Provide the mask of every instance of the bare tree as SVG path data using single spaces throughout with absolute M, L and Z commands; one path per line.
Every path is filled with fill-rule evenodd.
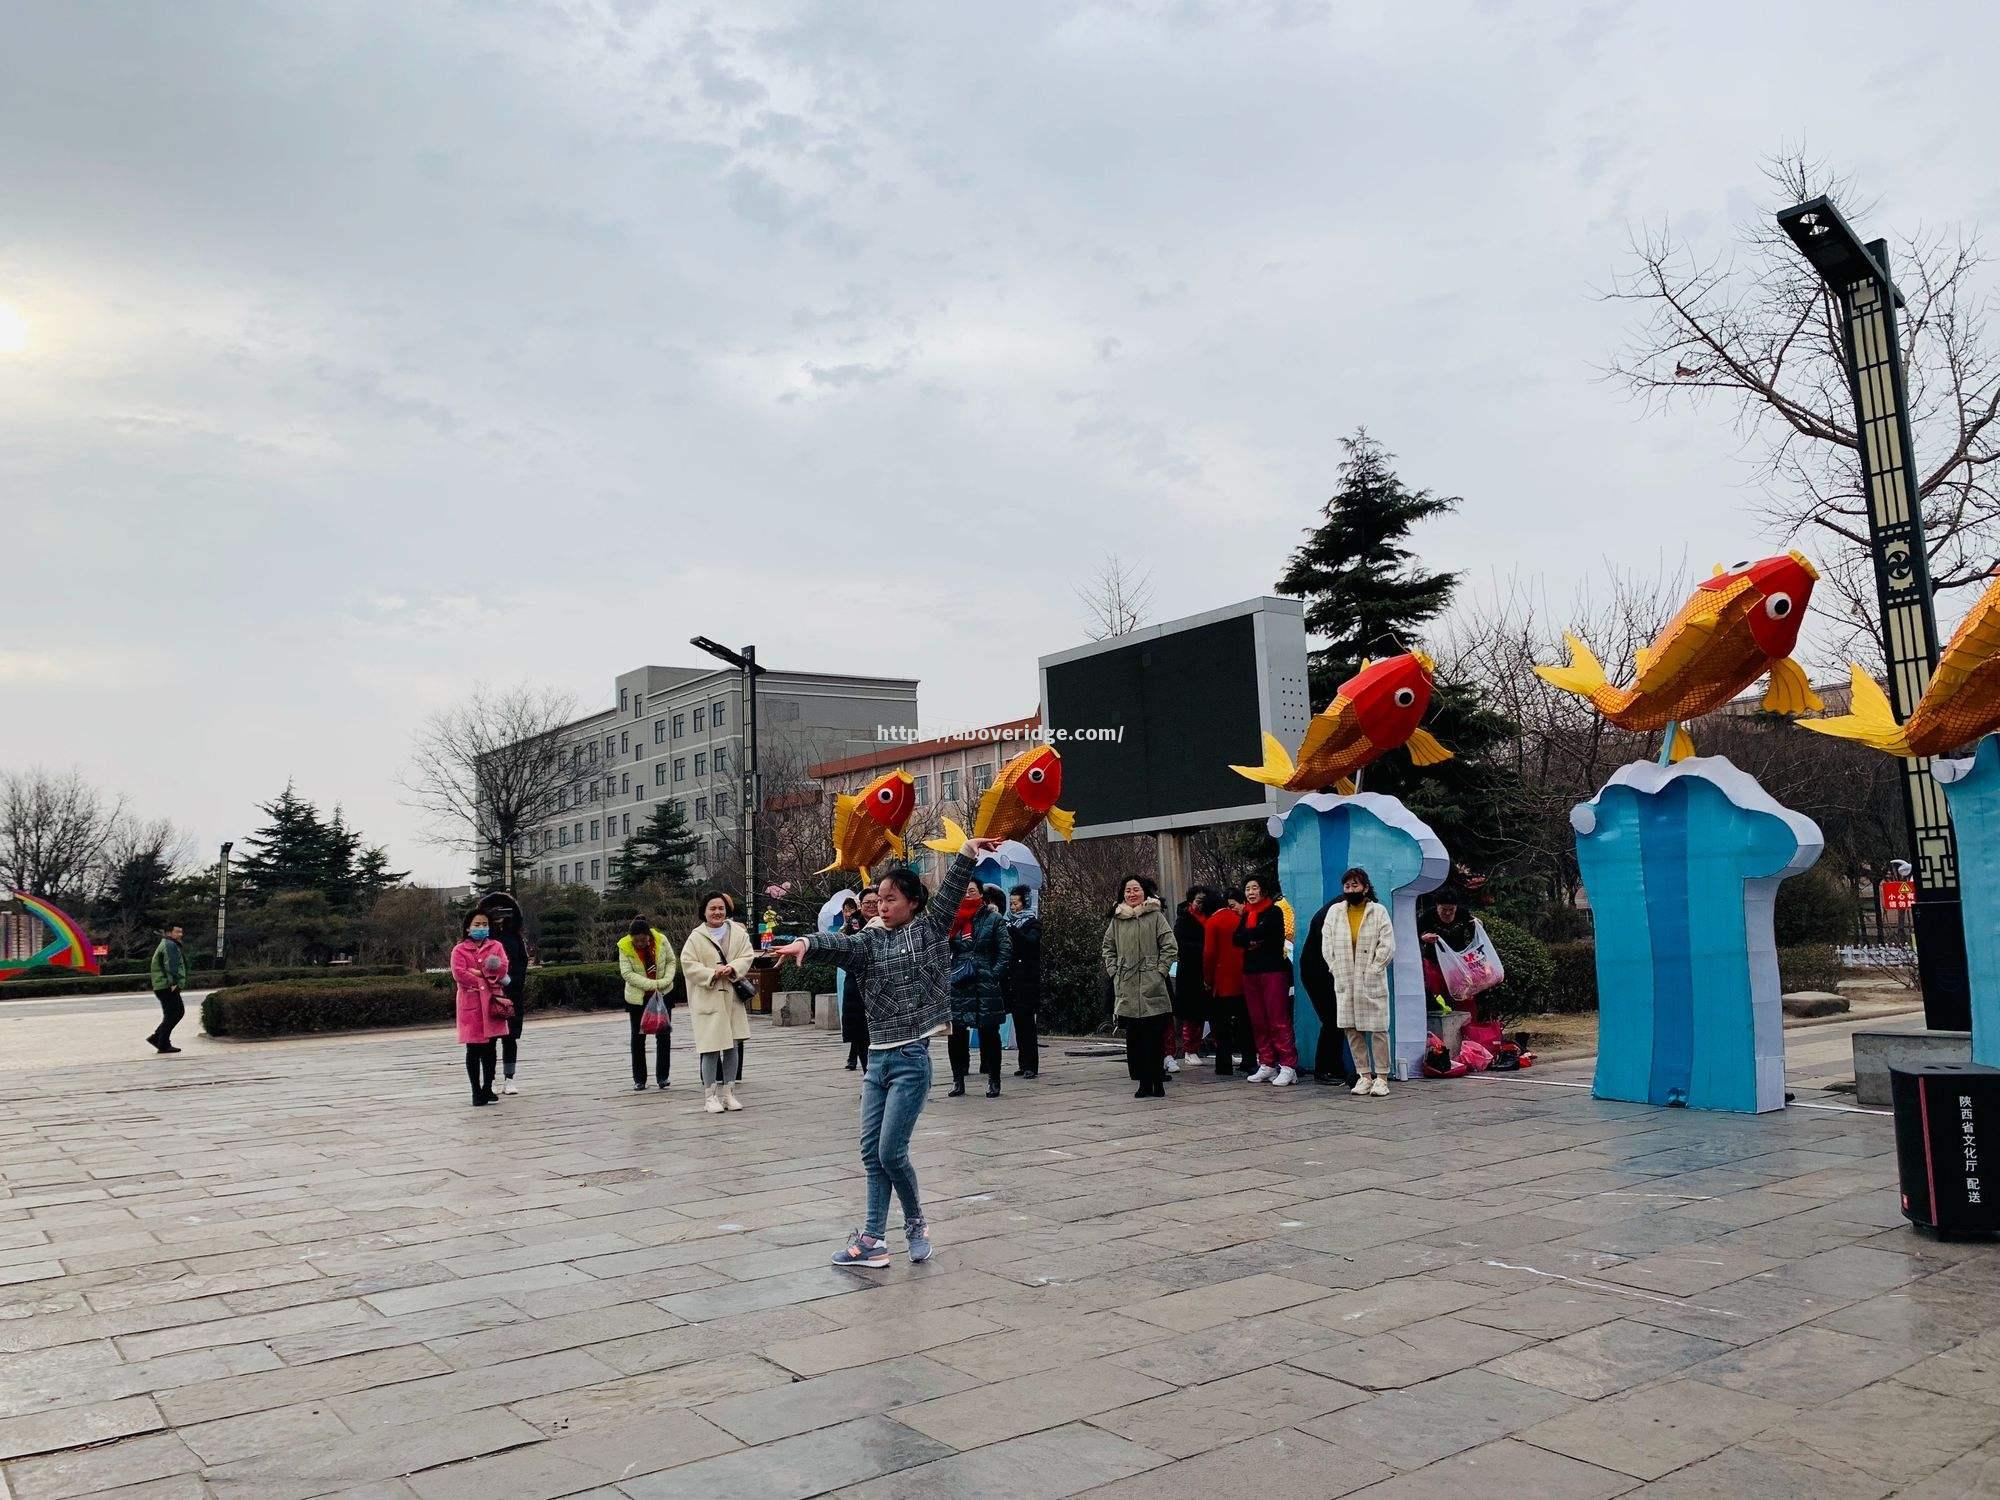
M 123 800 L 106 797 L 75 769 L 60 774 L 37 768 L 0 776 L 0 882 L 51 901 L 73 900 L 92 894 L 103 873 L 109 847 L 123 819 Z
M 1098 574 L 1086 583 L 1076 586 L 1076 593 L 1085 606 L 1088 622 L 1087 631 L 1093 640 L 1100 640 L 1132 632 L 1144 623 L 1153 599 L 1153 587 L 1149 572 L 1131 569 L 1118 555 L 1107 556 Z
M 1843 650 L 1865 636 L 1879 652 L 1865 502 L 1837 301 L 1775 223 L 1776 210 L 1824 193 L 1854 217 L 1869 217 L 1852 181 L 1796 149 L 1766 163 L 1770 210 L 1739 226 L 1730 249 L 1700 251 L 1664 226 L 1635 238 L 1632 264 L 1607 297 L 1636 304 L 1639 316 L 1629 342 L 1608 365 L 1606 376 L 1649 404 L 1720 402 L 1730 411 L 1770 487 L 1763 519 L 1785 538 L 1812 529 L 1830 546 L 1824 584 L 1850 628 Z M 1976 231 L 1947 226 L 1902 239 L 1890 269 L 1907 302 L 1900 326 L 1931 578 L 1940 592 L 1984 582 L 2000 539 L 2000 358 L 1986 327 L 1994 301 Z
M 431 716 L 417 736 L 412 761 L 401 783 L 431 822 L 434 842 L 471 851 L 483 860 L 497 858 L 502 886 L 512 890 L 515 858 L 525 834 L 556 811 L 566 791 L 580 785 L 584 765 L 564 732 L 577 714 L 574 696 L 558 690 L 525 685 L 495 689 L 481 684 L 462 701 Z

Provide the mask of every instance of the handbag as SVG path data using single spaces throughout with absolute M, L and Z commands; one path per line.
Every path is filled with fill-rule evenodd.
M 512 1001 L 503 994 L 496 993 L 489 997 L 489 1014 L 494 1020 L 509 1021 L 513 1017 L 515 1009 Z
M 655 991 L 646 1001 L 640 1016 L 640 1029 L 643 1034 L 653 1035 L 669 1030 L 671 1023 L 670 1010 L 665 995 Z
M 758 986 L 744 977 L 738 976 L 731 979 L 730 984 L 736 999 L 746 1005 L 759 994 Z M 729 962 L 727 954 L 705 931 L 704 935 L 725 965 Z

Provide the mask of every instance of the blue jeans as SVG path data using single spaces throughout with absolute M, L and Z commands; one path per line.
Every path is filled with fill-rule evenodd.
M 901 1200 L 905 1223 L 922 1218 L 916 1175 L 909 1156 L 909 1141 L 932 1086 L 932 1067 L 928 1040 L 920 1040 L 898 1048 L 870 1051 L 868 1068 L 861 1082 L 861 1155 L 868 1182 L 865 1233 L 877 1239 L 884 1237 L 892 1187 Z

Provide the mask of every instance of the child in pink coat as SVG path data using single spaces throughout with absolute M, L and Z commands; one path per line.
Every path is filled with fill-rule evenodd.
M 449 965 L 456 985 L 457 1033 L 466 1050 L 466 1067 L 475 1107 L 498 1102 L 493 1088 L 497 1059 L 496 1039 L 508 1033 L 508 1016 L 503 1011 L 508 962 L 504 946 L 491 936 L 488 914 L 475 911 L 466 917 L 464 940 L 454 947 Z

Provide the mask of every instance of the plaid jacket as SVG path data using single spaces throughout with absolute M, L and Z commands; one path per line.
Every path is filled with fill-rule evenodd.
M 970 853 L 959 853 L 921 913 L 902 928 L 871 927 L 854 934 L 813 933 L 807 939 L 809 954 L 823 954 L 861 979 L 866 988 L 867 1025 L 873 1047 L 898 1046 L 948 1029 L 952 1014 L 948 980 L 950 965 L 949 927 L 976 864 Z

